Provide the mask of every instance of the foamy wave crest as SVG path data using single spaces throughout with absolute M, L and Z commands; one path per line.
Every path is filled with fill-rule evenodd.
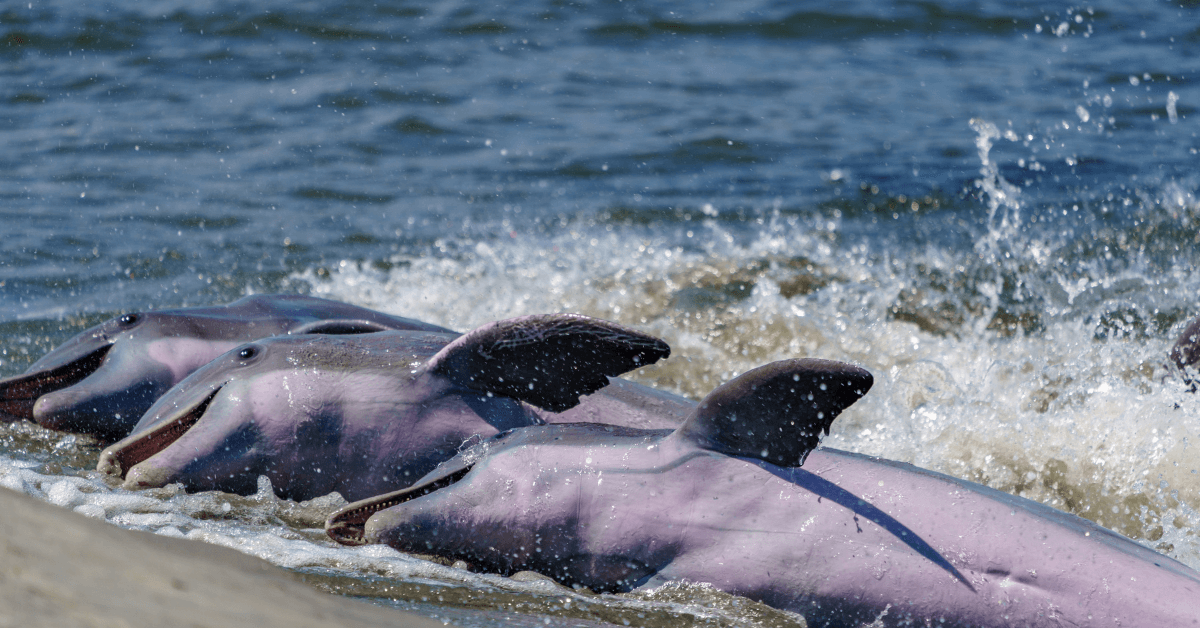
M 1193 276 L 1152 277 L 1130 268 L 1121 278 L 1084 274 L 1071 281 L 1024 258 L 1006 269 L 940 248 L 901 257 L 885 249 L 843 242 L 837 221 L 780 217 L 747 242 L 715 222 L 696 227 L 695 246 L 674 246 L 658 239 L 599 228 L 550 237 L 518 236 L 487 242 L 444 243 L 440 255 L 392 258 L 386 271 L 371 263 L 347 262 L 328 275 L 302 274 L 314 293 L 466 330 L 491 320 L 533 313 L 571 311 L 613 320 L 659 335 L 674 348 L 671 359 L 630 375 L 635 379 L 696 398 L 739 373 L 772 360 L 808 356 L 849 361 L 866 367 L 877 376 L 873 391 L 839 418 L 826 445 L 913 463 L 1044 502 L 1098 522 L 1200 567 L 1194 512 L 1200 505 L 1200 460 L 1190 443 L 1200 436 L 1200 403 L 1164 375 L 1163 358 L 1186 309 L 1185 298 L 1161 290 L 1164 281 L 1196 287 Z M 1127 306 L 1138 299 L 1175 313 L 1159 332 L 1147 307 Z M 1013 297 L 1012 281 L 1022 283 L 1025 296 Z M 1026 242 L 1021 251 L 1042 250 Z

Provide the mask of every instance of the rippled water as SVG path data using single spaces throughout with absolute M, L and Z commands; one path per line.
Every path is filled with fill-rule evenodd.
M 991 2 L 801 3 L 729 2 L 706 6 L 659 2 L 257 2 L 206 2 L 99 3 L 29 2 L 0 8 L 0 225 L 0 375 L 14 374 L 69 335 L 119 311 L 226 302 L 250 292 L 297 291 L 336 298 L 464 330 L 496 318 L 547 311 L 577 311 L 613 319 L 665 337 L 674 357 L 634 377 L 697 398 L 727 378 L 769 360 L 806 355 L 854 361 L 876 374 L 874 390 L 838 420 L 828 445 L 914 463 L 1051 504 L 1092 519 L 1200 568 L 1199 409 L 1161 367 L 1166 350 L 1189 318 L 1199 314 L 1200 206 L 1196 196 L 1197 15 L 1191 3 L 1053 5 Z M 3 434 L 3 483 L 115 523 L 230 544 L 301 572 L 323 587 L 477 625 L 550 616 L 619 624 L 793 622 L 710 591 L 686 590 L 657 599 L 597 597 L 420 562 L 380 549 L 336 550 L 311 528 L 332 503 L 302 506 L 214 494 L 125 493 L 88 474 L 98 449 L 81 440 L 12 425 Z

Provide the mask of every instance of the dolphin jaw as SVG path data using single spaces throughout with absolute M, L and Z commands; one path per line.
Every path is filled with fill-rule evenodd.
M 224 386 L 217 387 L 200 402 L 175 419 L 163 423 L 145 431 L 130 436 L 104 450 L 97 465 L 97 471 L 124 478 L 131 468 L 165 449 L 185 434 L 204 414 L 210 404 Z
M 351 503 L 328 517 L 325 525 L 327 535 L 340 544 L 353 546 L 369 544 L 365 537 L 365 526 L 367 521 L 373 514 L 449 486 L 459 481 L 472 470 L 473 465 L 468 465 L 451 473 L 411 487 Z
M 98 369 L 112 346 L 108 343 L 72 361 L 53 367 L 0 380 L 0 420 L 34 420 L 34 407 L 37 401 L 42 395 L 69 387 L 80 382 Z

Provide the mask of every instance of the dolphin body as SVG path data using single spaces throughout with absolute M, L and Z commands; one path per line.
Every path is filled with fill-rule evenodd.
M 467 334 L 395 331 L 346 336 L 280 336 L 242 345 L 195 372 L 156 402 L 130 436 L 102 451 L 98 470 L 125 476 L 125 488 L 154 487 L 181 481 L 189 490 L 218 490 L 246 494 L 255 492 L 258 475 L 267 475 L 278 495 L 300 501 L 336 491 L 353 500 L 404 487 L 456 454 L 465 440 L 492 436 L 507 429 L 549 422 L 598 421 L 652 428 L 678 426 L 690 411 L 691 401 L 610 377 L 668 356 L 670 348 L 661 340 L 607 322 L 576 315 L 530 316 L 492 323 Z
M 549 425 L 516 430 L 473 446 L 405 490 L 350 504 L 327 519 L 327 533 L 342 543 L 386 543 L 401 550 L 465 560 L 477 570 L 506 573 L 533 569 L 566 584 L 604 591 L 627 591 L 675 581 L 707 582 L 727 592 L 800 613 L 815 626 L 882 625 L 1021 627 L 1099 626 L 1150 627 L 1200 625 L 1200 573 L 1091 522 L 1026 499 L 902 463 L 824 448 L 814 449 L 817 433 L 870 386 L 870 375 L 857 368 L 823 361 L 793 360 L 756 369 L 712 391 L 676 431 L 644 431 L 597 425 Z
M 1179 337 L 1169 352 L 1169 369 L 1173 366 L 1182 377 L 1184 384 L 1188 386 L 1191 392 L 1196 392 L 1200 379 L 1197 375 L 1197 367 L 1200 362 L 1200 316 L 1192 321 Z
M 125 314 L 81 332 L 31 365 L 25 374 L 0 380 L 0 421 L 31 420 L 51 429 L 91 434 L 110 441 L 126 436 L 158 397 L 199 367 L 242 343 L 269 336 L 292 333 L 354 334 L 392 329 L 449 332 L 446 328 L 334 301 L 299 295 L 254 295 L 220 306 L 183 308 Z

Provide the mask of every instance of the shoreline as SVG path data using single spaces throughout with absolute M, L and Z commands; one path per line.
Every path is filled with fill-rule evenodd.
M 71 627 L 179 626 L 188 628 L 251 625 L 267 628 L 311 628 L 384 626 L 430 628 L 445 626 L 442 622 L 322 592 L 266 561 L 220 546 L 125 529 L 83 516 L 8 489 L 0 489 L 0 523 L 5 533 L 0 560 L 0 628 L 40 626 Z

